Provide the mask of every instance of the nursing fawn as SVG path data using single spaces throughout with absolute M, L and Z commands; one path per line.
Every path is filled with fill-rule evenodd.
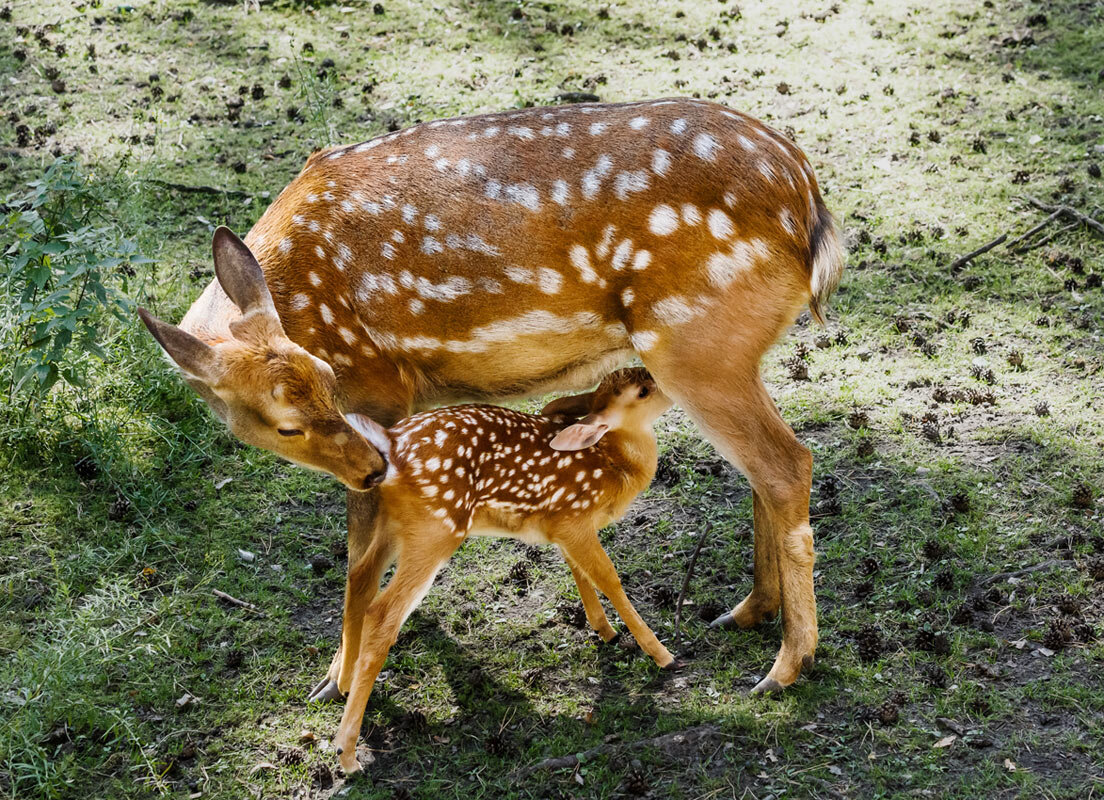
M 425 596 L 440 568 L 468 536 L 506 536 L 532 543 L 552 543 L 559 547 L 575 579 L 589 623 L 606 642 L 615 637 L 594 588 L 608 598 L 643 650 L 662 668 L 672 667 L 676 661 L 641 618 L 625 595 L 614 567 L 598 539 L 598 530 L 621 517 L 634 498 L 650 483 L 656 468 L 656 443 L 651 423 L 672 405 L 644 368 L 623 369 L 606 377 L 594 392 L 555 400 L 537 416 L 488 405 L 463 405 L 417 414 L 386 430 L 376 424 L 364 432 L 388 460 L 387 474 L 380 486 L 376 529 L 364 557 L 350 565 L 345 607 L 339 688 L 349 696 L 335 743 L 346 774 L 357 772 L 356 742 L 372 687 L 403 622 Z M 381 575 L 395 558 L 398 562 L 394 576 L 377 596 Z

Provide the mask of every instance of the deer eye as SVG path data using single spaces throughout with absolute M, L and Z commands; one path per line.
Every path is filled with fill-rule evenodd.
M 295 436 L 299 436 L 303 435 L 303 431 L 298 429 L 278 429 L 278 433 L 282 436 L 288 437 Z
M 650 388 L 646 387 L 641 387 L 638 393 L 638 398 L 643 399 L 647 397 L 650 393 Z

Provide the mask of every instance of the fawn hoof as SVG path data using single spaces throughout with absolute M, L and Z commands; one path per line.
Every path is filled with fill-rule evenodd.
M 686 666 L 686 662 L 679 658 L 671 658 L 672 660 L 660 668 L 666 671 L 673 672 L 683 670 Z
M 711 622 L 709 626 L 710 629 L 732 629 L 738 627 L 736 620 L 732 613 L 733 612 L 726 612 Z
M 753 696 L 757 695 L 772 694 L 781 692 L 785 687 L 775 679 L 768 676 L 760 681 L 750 692 L 749 694 Z
M 307 699 L 311 703 L 329 700 L 335 700 L 340 699 L 342 695 L 336 682 L 328 677 L 326 677 L 313 688 Z

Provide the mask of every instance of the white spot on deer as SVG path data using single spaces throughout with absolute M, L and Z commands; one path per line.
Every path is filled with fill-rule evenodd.
M 683 204 L 682 206 L 681 213 L 683 222 L 688 225 L 695 225 L 700 223 L 702 219 L 699 209 L 693 204 Z
M 646 250 L 638 250 L 633 259 L 632 267 L 634 271 L 641 271 L 647 268 L 651 261 L 651 253 Z
M 626 238 L 621 241 L 615 249 L 611 263 L 613 269 L 619 271 L 625 268 L 632 253 L 632 241 Z
M 326 255 L 324 249 L 319 245 L 315 245 L 314 251 L 317 257 L 324 260 L 326 259 Z
M 634 130 L 640 130 L 649 124 L 650 120 L 645 117 L 639 116 L 632 119 L 629 124 L 630 128 Z
M 555 127 L 555 135 L 560 138 L 567 137 L 571 131 L 571 126 L 565 122 L 560 122 Z
M 344 243 L 339 243 L 337 246 L 337 254 L 333 260 L 334 265 L 340 270 L 343 271 L 347 265 L 352 259 L 352 253 L 350 248 Z
M 620 172 L 616 177 L 614 183 L 614 191 L 619 200 L 627 200 L 631 193 L 646 191 L 650 185 L 649 176 L 644 170 L 629 172 Z
M 502 189 L 502 184 L 495 180 L 488 180 L 484 187 L 484 195 L 489 199 L 497 199 L 500 197 Z
M 355 206 L 351 202 L 347 200 L 343 200 L 340 205 L 342 211 L 346 213 L 350 213 L 355 210 Z
M 524 140 L 532 140 L 536 136 L 530 128 L 522 126 L 512 126 L 507 128 L 507 132 Z
M 631 306 L 635 298 L 635 293 L 632 287 L 628 287 L 621 292 L 621 301 L 623 306 L 627 307 Z
M 424 302 L 421 299 L 415 298 L 410 300 L 408 306 L 411 313 L 415 315 L 419 315 L 424 312 L 425 308 Z
M 307 225 L 308 230 L 313 232 L 317 232 L 320 228 L 319 222 L 315 220 L 310 220 Z
M 738 240 L 734 242 L 728 251 L 715 252 L 707 259 L 706 266 L 707 273 L 712 283 L 722 288 L 726 287 L 741 274 L 753 269 L 757 261 L 764 259 L 768 256 L 768 248 L 763 240 L 756 238 L 748 241 Z
M 608 127 L 608 123 L 600 122 L 594 122 L 589 127 L 589 132 L 591 136 L 595 136 L 603 134 Z
M 447 159 L 442 157 L 438 159 L 434 162 L 434 166 L 437 171 L 444 172 L 448 168 L 450 163 Z
M 679 225 L 678 216 L 674 209 L 670 206 L 666 204 L 660 204 L 655 207 L 650 214 L 648 223 L 650 231 L 657 236 L 667 236 L 675 231 Z
M 515 283 L 527 285 L 532 283 L 536 280 L 536 276 L 533 270 L 515 265 L 508 265 L 504 271 L 507 278 Z
M 318 195 L 314 193 L 310 193 L 306 195 L 306 202 L 311 204 L 316 203 L 318 199 Z
M 302 293 L 298 293 L 292 297 L 290 305 L 293 310 L 302 310 L 308 308 L 311 304 L 311 300 L 309 296 Z
M 551 195 L 552 200 L 558 204 L 562 205 L 566 205 L 569 192 L 568 184 L 563 179 L 557 179 L 553 184 Z
M 379 203 L 371 201 L 366 201 L 361 204 L 361 208 L 368 213 L 374 215 L 378 215 L 382 212 L 382 208 Z
M 312 286 L 316 287 L 320 286 L 322 282 L 321 277 L 317 273 L 312 271 L 308 275 L 308 279 Z
M 334 316 L 332 310 L 324 303 L 319 306 L 320 314 L 324 322 L 328 325 L 332 325 L 334 321 Z
M 405 234 L 401 231 L 396 229 L 391 232 L 391 240 L 397 243 L 403 243 L 405 240 Z
M 563 277 L 561 273 L 556 270 L 546 267 L 539 270 L 538 279 L 538 287 L 542 293 L 549 294 L 555 294 L 559 292 L 563 281 Z
M 688 121 L 684 118 L 679 118 L 672 122 L 670 126 L 670 130 L 673 134 L 680 135 L 685 132 L 688 126 Z
M 417 208 L 410 204 L 405 204 L 401 210 L 402 221 L 407 224 L 411 224 L 417 215 Z
M 355 334 L 349 328 L 342 326 L 338 330 L 339 335 L 345 340 L 348 345 L 352 345 L 356 342 L 357 338 Z
M 616 226 L 609 224 L 604 228 L 602 237 L 595 249 L 595 253 L 598 259 L 604 259 L 608 255 L 612 240 L 616 230 Z
M 438 157 L 441 151 L 439 146 L 435 144 L 432 144 L 424 150 L 426 157 L 430 159 L 434 159 Z
M 669 170 L 671 163 L 671 156 L 666 150 L 660 149 L 654 150 L 652 161 L 652 171 L 660 176 L 664 176 Z
M 704 312 L 704 308 L 700 306 L 695 307 L 688 303 L 684 297 L 679 295 L 672 295 L 653 304 L 652 311 L 658 319 L 667 324 L 685 324 Z
M 742 148 L 748 152 L 752 152 L 756 150 L 756 145 L 752 140 L 743 134 L 738 134 L 737 139 Z
M 383 143 L 383 139 L 373 139 L 373 140 L 357 145 L 353 150 L 354 153 L 360 153 L 374 148 Z
M 393 244 L 389 242 L 384 242 L 381 246 L 381 255 L 388 260 L 392 260 L 395 258 L 397 251 Z
M 726 240 L 731 237 L 734 231 L 733 225 L 731 219 L 724 211 L 715 208 L 709 211 L 707 217 L 707 221 L 710 231 L 715 238 L 722 240 Z
M 347 367 L 352 366 L 353 362 L 350 356 L 345 353 L 335 352 L 333 356 L 333 360 L 336 364 Z
M 778 177 L 772 165 L 765 160 L 759 160 L 757 167 L 759 172 L 770 181 L 775 182 Z
M 782 227 L 792 236 L 797 234 L 797 228 L 793 216 L 788 208 L 783 208 L 779 213 L 779 220 Z
M 432 231 L 436 231 L 440 229 L 441 225 L 439 218 L 433 214 L 427 214 L 423 220 L 423 224 L 426 229 Z
M 508 199 L 534 212 L 538 211 L 540 207 L 539 193 L 537 189 L 530 184 L 514 184 L 508 185 L 505 189 L 505 194 Z
M 561 154 L 564 159 L 570 160 L 574 159 L 575 153 L 574 148 L 566 147 L 568 148 L 564 148 Z
M 283 253 L 288 253 L 291 249 L 292 245 L 292 241 L 290 237 L 285 237 L 278 243 L 278 249 Z
M 491 126 L 483 130 L 483 136 L 486 138 L 492 138 L 496 136 L 500 133 L 501 129 L 499 126 Z
M 612 159 L 607 155 L 603 154 L 598 159 L 594 168 L 584 173 L 582 180 L 582 192 L 585 198 L 590 199 L 596 195 L 600 188 L 602 179 L 608 175 L 612 168 Z
M 708 133 L 703 132 L 695 136 L 692 145 L 695 155 L 704 160 L 710 161 L 714 161 L 716 156 L 716 152 L 721 149 L 721 146 L 714 136 Z
M 659 335 L 653 331 L 638 331 L 630 335 L 630 341 L 635 350 L 639 352 L 646 352 L 652 349 L 658 341 Z
M 457 162 L 456 167 L 457 172 L 463 177 L 467 177 L 471 171 L 472 167 L 472 163 L 468 158 L 463 158 Z

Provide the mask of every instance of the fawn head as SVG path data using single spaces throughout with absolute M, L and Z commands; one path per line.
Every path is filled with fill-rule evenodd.
M 592 446 L 611 430 L 646 431 L 658 417 L 671 407 L 672 401 L 662 393 L 647 370 L 643 368 L 626 368 L 607 375 L 593 392 L 556 399 L 545 406 L 541 413 L 548 416 L 561 415 L 582 418 L 560 431 L 550 443 L 552 448 L 558 450 L 579 450 Z
M 241 316 L 229 323 L 230 338 L 210 344 L 139 309 L 140 318 L 190 383 L 241 441 L 269 450 L 296 464 L 331 474 L 352 490 L 367 490 L 380 481 L 386 467 L 383 457 L 365 438 L 369 421 L 357 414 L 342 415 L 336 401 L 337 381 L 330 366 L 289 339 L 283 329 L 261 269 L 249 248 L 228 229 L 222 226 L 215 231 L 213 246 L 216 276 L 225 293 L 241 310 Z

